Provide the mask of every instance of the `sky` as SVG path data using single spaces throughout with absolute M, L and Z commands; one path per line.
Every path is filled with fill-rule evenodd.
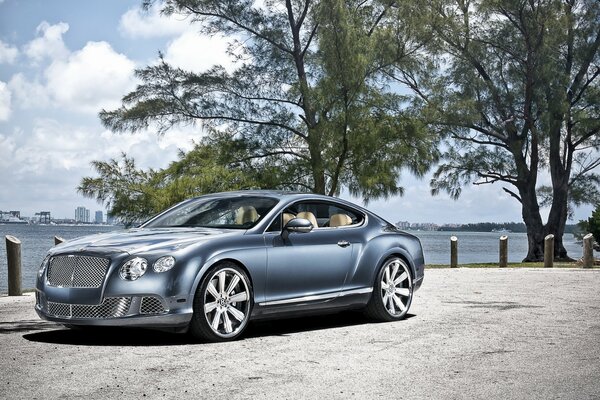
M 157 62 L 159 50 L 168 62 L 182 68 L 198 72 L 219 64 L 234 68 L 234 63 L 226 54 L 227 37 L 201 37 L 194 26 L 182 17 L 163 18 L 156 10 L 144 11 L 140 9 L 141 0 L 52 0 L 0 0 L 0 211 L 20 210 L 22 215 L 31 216 L 40 211 L 50 211 L 55 218 L 73 218 L 76 206 L 88 207 L 92 212 L 105 209 L 94 200 L 85 198 L 75 191 L 83 176 L 95 175 L 89 163 L 93 160 L 107 161 L 125 152 L 144 168 L 161 168 L 177 158 L 178 149 L 190 150 L 194 139 L 198 140 L 203 134 L 201 126 L 178 127 L 160 138 L 152 129 L 138 134 L 115 134 L 103 127 L 98 117 L 99 110 L 119 107 L 121 97 L 136 87 L 135 69 Z M 398 181 L 405 189 L 405 196 L 369 202 L 368 208 L 390 221 L 450 223 L 522 221 L 519 203 L 503 192 L 500 184 L 466 187 L 457 202 L 442 194 L 432 198 L 429 187 L 430 174 L 419 180 L 405 172 Z M 592 209 L 586 206 L 575 210 L 575 221 L 589 217 Z M 362 205 L 361 199 L 353 199 L 343 192 L 340 196 Z M 544 217 L 549 210 L 542 210 Z

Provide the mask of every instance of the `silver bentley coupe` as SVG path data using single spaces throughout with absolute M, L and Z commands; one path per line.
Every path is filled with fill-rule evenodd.
M 416 237 L 401 231 L 380 217 L 347 201 L 321 195 L 272 191 L 240 191 L 207 195 L 185 201 L 157 215 L 137 228 L 89 236 L 68 241 L 52 248 L 42 263 L 37 277 L 35 310 L 41 318 L 74 327 L 87 326 L 128 326 L 172 329 L 189 332 L 198 339 L 212 341 L 234 340 L 242 335 L 250 320 L 361 308 L 371 318 L 381 321 L 400 320 L 407 315 L 415 291 L 421 286 L 424 274 L 424 258 L 421 244 Z

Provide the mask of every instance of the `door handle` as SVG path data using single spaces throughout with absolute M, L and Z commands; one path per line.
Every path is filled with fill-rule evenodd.
M 350 245 L 351 244 L 347 241 L 345 240 L 341 240 L 337 242 L 338 246 L 342 247 L 346 247 Z

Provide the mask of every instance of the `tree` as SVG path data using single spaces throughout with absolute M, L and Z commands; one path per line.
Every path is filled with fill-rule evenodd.
M 437 156 L 436 141 L 413 116 L 404 111 L 406 98 L 388 90 L 383 68 L 392 63 L 400 65 L 420 46 L 408 38 L 409 28 L 400 29 L 389 16 L 397 12 L 393 1 L 289 0 L 282 2 L 255 2 L 251 0 L 145 0 L 144 7 L 159 5 L 164 15 L 183 14 L 206 35 L 220 34 L 238 38 L 234 44 L 241 65 L 231 74 L 219 65 L 201 74 L 171 67 L 161 56 L 160 63 L 136 71 L 141 84 L 123 98 L 123 106 L 113 111 L 101 110 L 100 117 L 105 126 L 117 132 L 133 132 L 150 128 L 163 135 L 176 124 L 201 124 L 209 136 L 204 143 L 228 151 L 229 157 L 222 167 L 240 162 L 259 172 L 257 185 L 310 191 L 331 195 L 338 194 L 343 187 L 366 200 L 403 193 L 397 181 L 401 171 L 406 168 L 421 176 Z
M 391 70 L 389 74 L 411 88 L 419 96 L 413 107 L 420 110 L 430 125 L 449 138 L 443 158 L 431 182 L 433 195 L 445 190 L 452 198 L 458 198 L 464 185 L 472 182 L 477 185 L 501 182 L 503 191 L 521 203 L 523 221 L 527 225 L 528 251 L 524 261 L 534 261 L 543 259 L 543 237 L 552 232 L 555 236 L 555 256 L 559 259 L 568 258 L 562 239 L 567 218 L 569 199 L 580 202 L 592 201 L 598 177 L 592 173 L 600 164 L 600 83 L 600 3 L 594 0 L 437 0 L 416 2 L 414 14 L 420 16 L 431 39 L 427 46 L 432 59 L 412 70 Z M 551 205 L 549 218 L 545 226 L 542 220 L 537 190 L 538 180 L 543 172 L 551 176 Z
M 167 168 L 159 170 L 144 170 L 137 168 L 133 159 L 122 153 L 120 160 L 112 159 L 106 162 L 96 161 L 91 163 L 99 176 L 93 178 L 89 177 L 84 178 L 77 190 L 86 197 L 93 198 L 105 204 L 112 215 L 117 217 L 127 226 L 138 223 L 183 200 L 206 193 L 257 187 L 259 182 L 268 184 L 268 179 L 260 175 L 263 171 L 254 170 L 246 163 L 236 163 L 228 162 L 229 150 L 218 145 L 204 144 L 197 144 L 192 150 L 186 153 L 180 152 L 179 159 L 171 162 Z
M 595 209 L 591 216 L 587 221 L 587 231 L 593 234 L 596 245 L 596 248 L 600 247 L 600 204 L 598 204 Z
M 85 176 L 77 190 L 86 197 L 93 198 L 106 205 L 109 210 L 109 215 L 118 217 L 127 226 L 151 214 L 153 197 L 148 188 L 154 171 L 142 171 L 137 168 L 134 160 L 123 153 L 120 160 L 112 159 L 106 162 L 102 161 L 92 161 L 92 166 L 100 176 L 94 178 Z

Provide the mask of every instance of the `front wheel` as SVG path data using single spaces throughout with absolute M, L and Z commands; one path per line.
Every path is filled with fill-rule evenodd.
M 404 260 L 397 257 L 393 257 L 386 260 L 378 273 L 371 298 L 365 310 L 366 315 L 378 321 L 391 321 L 403 319 L 406 315 L 411 304 L 413 293 L 413 283 L 410 269 Z
M 246 274 L 240 267 L 233 263 L 225 262 L 210 271 L 199 286 L 194 299 L 194 312 L 190 327 L 190 331 L 195 338 L 211 341 L 223 341 L 234 340 L 240 336 L 246 328 L 252 308 L 252 288 Z

